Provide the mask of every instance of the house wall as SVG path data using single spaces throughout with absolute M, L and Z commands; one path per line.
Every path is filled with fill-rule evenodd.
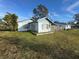
M 30 29 L 31 31 L 38 32 L 38 23 L 31 23 L 30 25 Z
M 50 32 L 51 30 L 51 23 L 47 20 L 44 18 L 43 19 L 39 19 L 38 22 L 38 33 L 45 32 Z
M 71 29 L 71 25 L 65 25 L 65 29 L 64 27 L 65 30 L 70 29 Z
M 19 21 L 18 24 L 18 31 L 28 31 L 30 28 L 29 23 L 33 21 L 31 20 L 26 20 L 24 21 Z
M 28 31 L 29 30 L 40 33 L 43 32 L 48 32 L 52 31 L 51 27 L 51 23 L 47 20 L 44 18 L 40 19 L 38 19 L 37 22 L 32 22 L 32 20 L 28 20 L 20 22 L 18 22 L 18 31 Z

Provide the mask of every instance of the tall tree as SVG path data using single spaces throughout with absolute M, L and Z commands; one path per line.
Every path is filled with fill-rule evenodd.
M 35 16 L 35 17 L 42 18 L 47 16 L 48 14 L 48 9 L 43 5 L 42 4 L 38 5 L 35 9 L 34 7 L 33 12 Z
M 18 16 L 16 16 L 16 14 L 7 13 L 4 17 L 3 19 L 9 28 L 10 29 L 14 31 L 16 31 L 18 29 L 18 25 L 17 22 Z
M 76 21 L 79 21 L 79 13 L 77 14 L 75 14 L 74 17 Z
M 18 23 L 17 22 L 18 16 L 15 15 L 17 14 L 12 14 L 12 19 L 11 23 L 13 27 L 13 29 L 15 32 L 18 28 Z
M 74 15 L 74 18 L 76 22 L 74 25 L 78 28 L 79 28 L 79 13 L 78 13 Z

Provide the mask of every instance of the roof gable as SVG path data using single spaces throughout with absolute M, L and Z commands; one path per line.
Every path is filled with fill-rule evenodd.
M 37 22 L 40 22 L 38 21 L 42 22 L 46 20 L 52 24 L 54 24 L 54 22 L 52 22 L 49 18 L 45 17 L 44 18 L 38 19 Z

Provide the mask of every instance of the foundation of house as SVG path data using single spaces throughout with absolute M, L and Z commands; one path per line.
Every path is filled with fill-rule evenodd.
M 34 32 L 33 34 L 35 34 L 37 36 L 41 35 L 50 34 L 55 33 L 53 32 L 49 32 L 37 33 Z

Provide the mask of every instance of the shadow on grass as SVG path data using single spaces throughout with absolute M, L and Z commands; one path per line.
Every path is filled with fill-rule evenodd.
M 35 32 L 34 32 L 30 30 L 28 31 L 21 31 L 19 32 L 24 32 L 25 34 L 25 32 L 29 33 L 33 35 L 36 35 Z
M 42 43 L 29 42 L 26 40 L 21 40 L 24 38 L 10 37 L 0 37 L 0 59 L 79 59 L 79 54 L 74 52 L 74 50 L 69 48 L 61 48 L 58 43 L 51 45 L 49 45 Z

